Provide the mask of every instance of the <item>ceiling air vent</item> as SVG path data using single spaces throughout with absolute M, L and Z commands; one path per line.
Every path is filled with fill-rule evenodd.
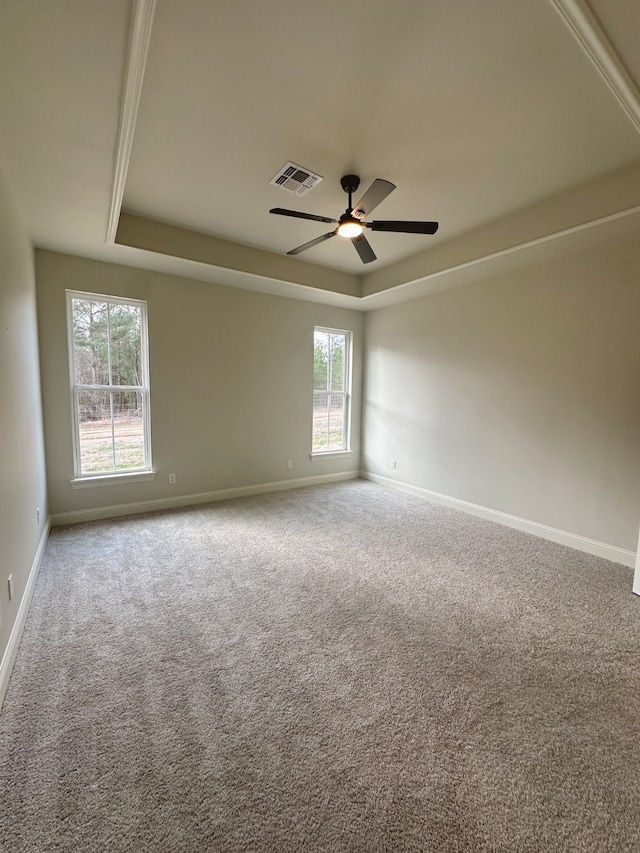
M 299 196 L 303 196 L 307 193 L 321 181 L 322 177 L 310 171 L 291 162 L 287 162 L 278 172 L 270 182 L 271 183 Z

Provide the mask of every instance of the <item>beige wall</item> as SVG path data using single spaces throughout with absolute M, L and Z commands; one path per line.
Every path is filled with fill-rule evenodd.
M 0 172 L 0 541 L 0 661 L 4 657 L 45 527 L 47 515 L 37 339 L 35 286 L 32 248 L 20 223 L 9 188 Z M 14 598 L 9 602 L 7 577 L 13 574 Z M 39 524 L 35 512 L 40 507 L 41 519 Z M 0 680 L 0 702 L 3 685 Z
M 374 312 L 366 318 L 363 468 L 369 472 L 632 551 L 636 549 L 640 508 L 640 250 L 637 241 L 610 245 L 604 249 Z M 391 459 L 397 460 L 397 470 L 390 470 Z
M 43 392 L 50 504 L 53 515 L 92 508 L 151 501 L 282 481 L 337 474 L 359 470 L 360 402 L 363 316 L 358 312 L 221 286 L 39 250 L 36 255 Z M 65 288 L 147 300 L 149 324 L 153 462 L 158 474 L 154 481 L 73 491 L 69 482 L 73 475 L 67 339 L 65 308 Z M 353 329 L 354 335 L 353 455 L 310 461 L 313 325 Z M 168 473 L 176 473 L 177 485 L 168 485 Z M 286 460 L 293 460 L 293 470 L 286 470 Z

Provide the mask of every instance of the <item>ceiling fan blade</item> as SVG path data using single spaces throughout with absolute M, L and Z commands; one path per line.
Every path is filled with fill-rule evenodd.
M 363 263 L 368 263 L 378 259 L 371 246 L 364 235 L 365 234 L 361 234 L 350 239 L 355 247 Z
M 382 179 L 376 178 L 357 204 L 354 205 L 353 214 L 357 218 L 365 218 L 397 187 L 392 183 Z
M 336 229 L 299 246 L 288 252 L 287 255 L 296 255 L 311 248 L 336 235 L 338 229 Z
M 272 208 L 269 212 L 273 214 L 277 214 L 287 216 L 309 220 L 328 223 L 336 223 L 338 220 L 317 215 L 300 212 L 281 208 Z
M 439 222 L 419 221 L 376 221 L 367 223 L 367 227 L 375 231 L 423 234 L 435 234 L 439 226 Z

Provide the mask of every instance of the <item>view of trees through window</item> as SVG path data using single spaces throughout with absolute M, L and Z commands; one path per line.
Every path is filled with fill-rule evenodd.
M 145 383 L 142 344 L 142 306 L 138 304 L 87 298 L 73 297 L 71 301 L 73 332 L 73 359 L 74 403 L 76 412 L 80 475 L 145 469 L 147 465 L 145 445 Z
M 315 453 L 346 450 L 348 441 L 348 362 L 350 350 L 350 333 L 341 331 L 315 328 L 314 334 L 313 434 L 311 451 Z

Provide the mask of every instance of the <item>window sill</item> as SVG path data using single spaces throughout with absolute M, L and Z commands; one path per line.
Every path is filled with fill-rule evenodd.
M 122 485 L 126 483 L 151 481 L 155 479 L 155 471 L 143 471 L 141 472 L 123 473 L 102 475 L 87 477 L 75 478 L 69 481 L 71 485 L 72 489 L 83 489 L 113 485 Z
M 310 454 L 309 458 L 313 461 L 330 458 L 339 457 L 352 456 L 354 451 L 348 450 L 343 450 L 341 451 L 334 451 L 318 452 Z

